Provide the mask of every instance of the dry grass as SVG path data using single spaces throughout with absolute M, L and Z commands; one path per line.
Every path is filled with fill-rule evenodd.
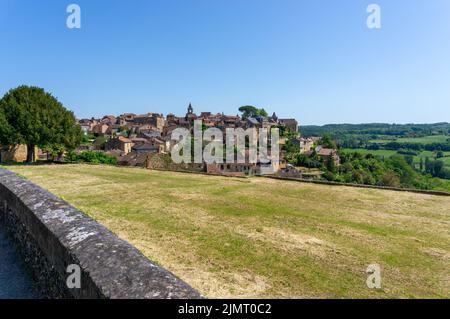
M 450 297 L 450 198 L 409 193 L 307 184 L 258 178 L 240 179 L 89 165 L 15 166 L 8 168 L 24 176 L 68 201 L 108 227 L 122 238 L 132 243 L 146 255 L 170 270 L 209 297 L 294 298 L 379 298 Z M 382 290 L 367 289 L 365 268 L 374 262 L 382 266 Z

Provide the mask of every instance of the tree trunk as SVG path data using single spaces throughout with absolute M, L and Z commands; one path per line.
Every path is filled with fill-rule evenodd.
M 32 163 L 35 162 L 35 145 L 27 145 L 27 161 L 28 163 Z

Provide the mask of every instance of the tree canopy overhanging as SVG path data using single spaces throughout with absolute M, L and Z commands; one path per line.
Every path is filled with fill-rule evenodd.
M 42 149 L 62 153 L 66 150 L 73 150 L 82 142 L 82 131 L 80 127 L 77 123 L 73 112 L 68 110 L 54 97 L 39 87 L 21 86 L 7 92 L 0 101 L 0 144 L 5 145 L 9 145 L 26 144 L 28 149 L 28 156 L 27 161 L 31 163 L 34 159 L 34 150 L 36 146 Z

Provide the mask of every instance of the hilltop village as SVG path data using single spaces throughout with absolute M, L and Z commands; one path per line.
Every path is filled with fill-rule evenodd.
M 317 144 L 319 138 L 304 138 L 299 136 L 299 128 L 297 120 L 280 118 L 274 112 L 271 116 L 257 115 L 251 112 L 241 115 L 226 115 L 222 113 L 201 112 L 199 115 L 195 113 L 192 104 L 188 105 L 185 116 L 177 116 L 171 113 L 166 116 L 156 113 L 149 113 L 142 115 L 126 113 L 119 116 L 107 115 L 100 119 L 79 119 L 79 124 L 86 136 L 90 138 L 91 143 L 86 143 L 77 150 L 80 151 L 102 151 L 106 154 L 117 158 L 118 164 L 126 166 L 138 166 L 154 168 L 180 169 L 227 175 L 259 174 L 261 164 L 237 163 L 232 164 L 228 163 L 209 165 L 204 164 L 176 165 L 170 162 L 168 158 L 174 142 L 171 138 L 172 132 L 179 127 L 192 130 L 194 120 L 201 120 L 204 128 L 218 128 L 225 134 L 226 128 L 241 128 L 245 130 L 249 128 L 279 128 L 281 136 L 280 142 L 281 146 L 280 162 L 275 171 L 281 174 L 298 175 L 295 169 L 286 163 L 286 150 L 284 146 L 288 143 L 296 145 L 300 148 L 302 153 L 307 154 L 312 151 L 313 145 Z M 316 150 L 322 156 L 331 158 L 338 162 L 337 151 L 320 147 Z
M 245 130 L 249 128 L 279 128 L 280 136 L 280 159 L 274 170 L 276 174 L 296 177 L 300 177 L 301 173 L 293 166 L 288 164 L 289 154 L 289 148 L 294 147 L 306 156 L 313 152 L 324 159 L 339 164 L 339 158 L 335 149 L 330 149 L 319 145 L 320 137 L 300 137 L 297 119 L 289 118 L 280 118 L 274 113 L 270 116 L 256 108 L 249 106 L 240 108 L 242 115 L 226 115 L 222 113 L 215 114 L 208 112 L 195 113 L 192 104 L 188 104 L 185 116 L 177 116 L 171 113 L 166 116 L 156 113 L 139 114 L 126 113 L 118 116 L 108 115 L 98 118 L 82 119 L 76 120 L 84 133 L 83 142 L 73 153 L 79 155 L 90 156 L 94 153 L 115 159 L 111 162 L 124 166 L 138 166 L 153 169 L 185 170 L 227 175 L 248 175 L 259 174 L 261 170 L 261 163 L 226 163 L 209 165 L 205 164 L 175 164 L 171 162 L 170 153 L 175 143 L 171 138 L 172 132 L 178 128 L 193 129 L 194 120 L 201 120 L 204 130 L 210 128 L 219 128 L 224 134 L 227 128 L 241 128 Z M 25 144 L 1 150 L 1 158 L 3 162 L 25 162 L 27 157 L 27 149 Z M 51 155 L 44 150 L 36 149 L 36 160 L 49 160 Z M 77 155 L 59 154 L 55 160 L 69 161 Z M 320 174 L 311 174 L 302 177 L 318 178 Z

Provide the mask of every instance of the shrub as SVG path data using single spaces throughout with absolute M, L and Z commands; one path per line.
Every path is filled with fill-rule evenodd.
M 117 158 L 108 155 L 102 152 L 88 151 L 84 151 L 79 154 L 73 153 L 74 152 L 69 153 L 67 157 L 69 161 L 76 162 L 81 162 L 99 164 L 103 164 L 116 165 L 117 163 Z

